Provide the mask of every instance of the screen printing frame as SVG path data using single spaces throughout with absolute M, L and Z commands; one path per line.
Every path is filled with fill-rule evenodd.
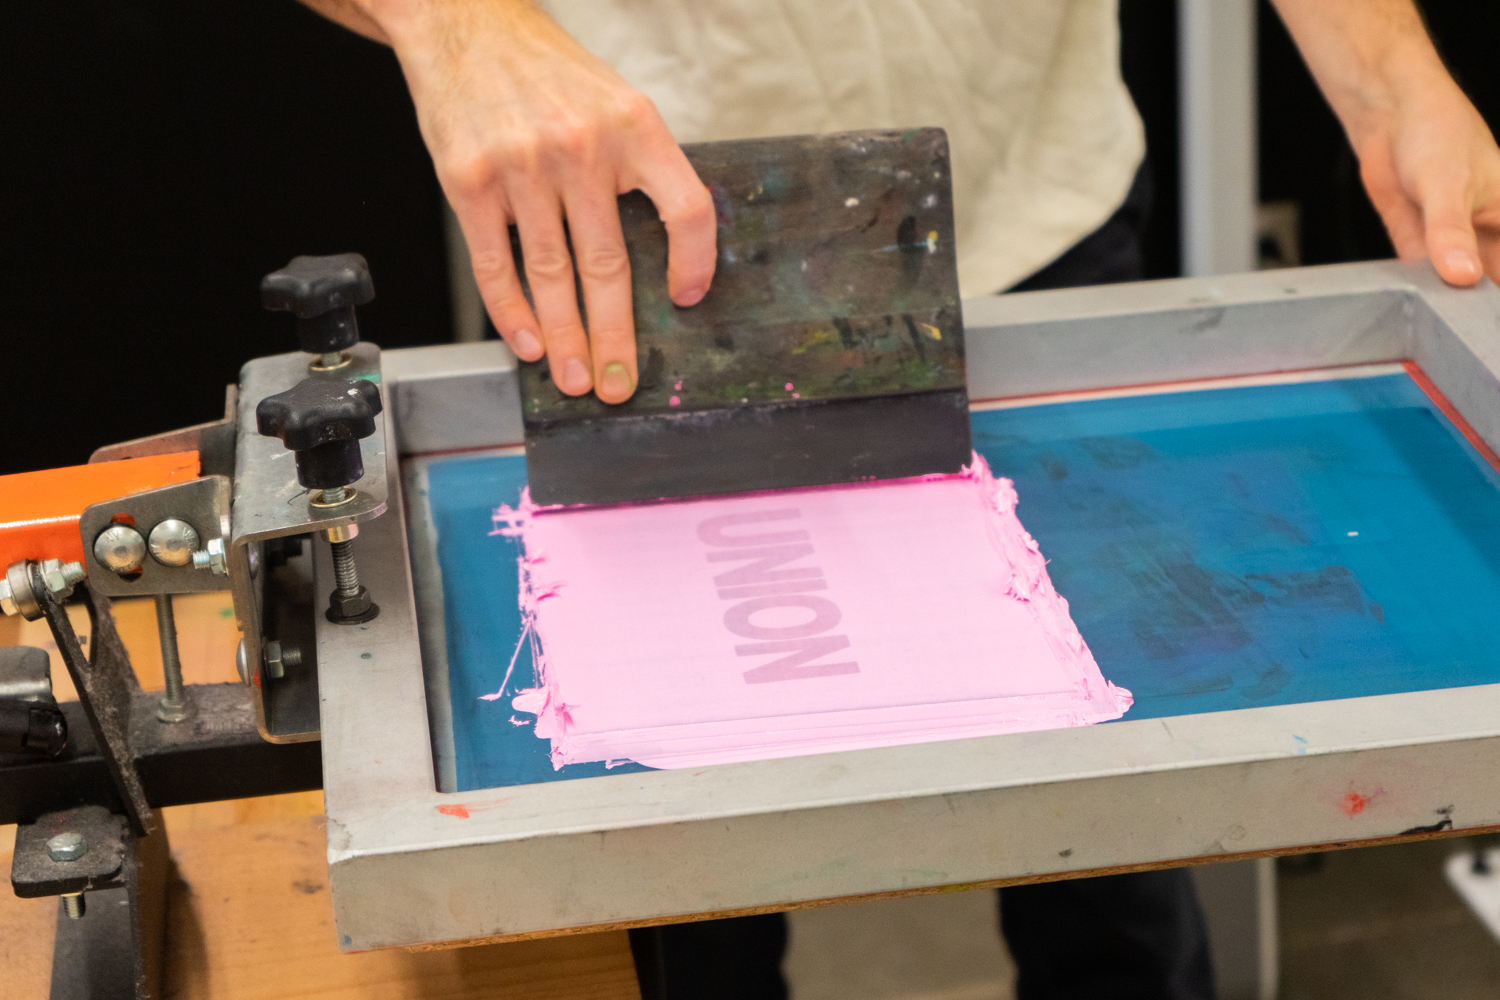
M 1282 853 L 1500 826 L 1500 684 L 1118 722 L 1097 726 L 680 770 L 612 775 L 450 794 L 439 792 L 434 742 L 442 746 L 447 708 L 439 588 L 425 587 L 419 612 L 411 574 L 437 572 L 419 496 L 407 493 L 391 464 L 391 516 L 375 519 L 361 533 L 360 567 L 384 613 L 356 631 L 318 621 L 318 657 L 331 891 L 341 947 L 348 950 L 515 939 L 823 904 L 843 899 L 962 888 Z M 1414 360 L 1491 448 L 1500 445 L 1500 288 L 1447 288 L 1427 266 L 1379 262 L 966 300 L 970 397 L 977 401 L 1396 361 Z M 390 351 L 384 355 L 388 429 L 403 456 L 503 447 L 522 438 L 515 362 L 494 343 Z M 328 548 L 315 551 L 319 579 L 332 579 Z

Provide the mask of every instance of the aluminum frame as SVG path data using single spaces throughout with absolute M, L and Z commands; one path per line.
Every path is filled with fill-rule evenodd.
M 520 938 L 819 904 L 849 897 L 992 885 L 1500 826 L 1500 684 L 1279 706 L 711 767 L 570 780 L 455 794 L 439 793 L 433 746 L 443 735 L 430 724 L 424 675 L 399 473 L 390 469 L 390 513 L 362 527 L 360 561 L 383 615 L 358 630 L 320 622 L 318 654 L 331 891 L 341 947 L 346 951 Z M 974 400 L 1414 359 L 1492 447 L 1500 445 L 1500 293 L 1488 281 L 1472 291 L 1448 288 L 1425 266 L 1383 262 L 996 297 L 965 302 L 971 396 Z M 383 367 L 389 392 L 388 432 L 405 454 L 512 445 L 522 437 L 513 358 L 497 343 L 387 352 Z M 327 545 L 314 551 L 321 587 L 332 578 Z M 432 545 L 415 510 L 413 536 L 424 551 Z

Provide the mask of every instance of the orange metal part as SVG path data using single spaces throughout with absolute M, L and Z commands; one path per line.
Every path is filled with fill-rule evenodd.
M 84 552 L 77 526 L 83 510 L 94 503 L 197 478 L 201 467 L 197 450 L 0 476 L 0 572 L 19 559 L 82 561 Z

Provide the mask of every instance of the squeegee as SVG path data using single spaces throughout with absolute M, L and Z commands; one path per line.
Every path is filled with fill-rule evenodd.
M 620 196 L 619 206 L 631 267 L 639 369 L 638 390 L 623 404 L 607 405 L 592 394 L 571 398 L 555 387 L 546 360 L 521 364 L 520 381 L 528 475 L 533 501 L 543 505 L 602 504 L 880 480 L 956 472 L 971 458 L 963 327 L 958 290 L 948 145 L 940 128 L 703 143 L 682 147 L 715 200 L 718 258 L 712 289 L 698 305 L 680 309 L 669 299 L 666 277 L 667 236 L 652 202 L 639 191 Z

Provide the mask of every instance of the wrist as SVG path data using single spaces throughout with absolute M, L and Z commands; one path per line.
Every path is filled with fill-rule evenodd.
M 456 24 L 483 18 L 513 18 L 537 11 L 535 0 L 348 0 L 358 6 L 383 29 L 398 52 L 410 45 L 420 45 L 444 33 L 451 33 Z
M 1356 151 L 1370 138 L 1389 132 L 1393 122 L 1413 100 L 1425 103 L 1434 96 L 1452 92 L 1461 95 L 1432 44 L 1424 33 L 1396 38 L 1376 50 L 1361 54 L 1359 69 L 1341 93 L 1329 93 L 1330 102 L 1342 121 Z

